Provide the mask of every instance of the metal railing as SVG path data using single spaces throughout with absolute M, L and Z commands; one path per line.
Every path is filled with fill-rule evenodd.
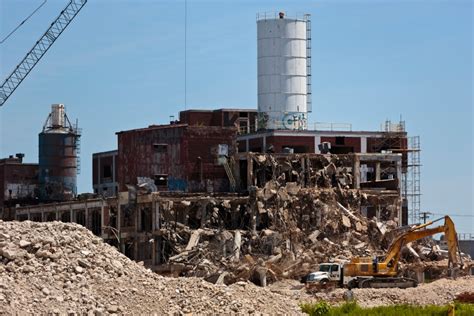
M 397 123 L 393 123 L 389 120 L 387 120 L 380 126 L 380 130 L 384 132 L 397 132 L 402 133 L 400 132 L 405 132 L 405 121 L 401 121 Z
M 458 240 L 474 240 L 474 233 L 458 233 Z
M 261 12 L 256 14 L 256 20 L 258 21 L 262 20 L 279 19 L 280 17 L 280 12 L 274 11 L 270 11 L 266 12 Z M 309 19 L 309 15 L 306 13 L 302 13 L 298 12 L 294 13 L 289 13 L 282 11 L 280 11 L 284 13 L 284 18 L 287 19 L 292 19 L 297 20 L 306 21 Z
M 248 126 L 240 126 L 238 132 L 240 135 L 252 133 L 256 132 L 257 130 L 255 125 L 252 125 Z
M 316 122 L 314 123 L 313 124 L 313 130 L 320 131 L 352 131 L 352 124 L 348 123 L 343 123 L 323 122 Z

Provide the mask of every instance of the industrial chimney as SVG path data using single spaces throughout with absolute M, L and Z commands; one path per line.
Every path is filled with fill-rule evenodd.
M 301 130 L 307 129 L 307 116 L 311 109 L 311 88 L 310 19 L 310 15 L 306 14 L 301 17 L 289 18 L 283 11 L 273 15 L 263 14 L 257 14 L 258 60 L 258 121 L 260 129 L 278 129 Z
M 78 153 L 80 134 L 77 127 L 71 124 L 65 112 L 65 108 L 63 104 L 53 104 L 42 131 L 39 135 L 39 167 L 40 199 L 43 201 L 63 201 L 73 199 L 77 193 L 77 181 Z

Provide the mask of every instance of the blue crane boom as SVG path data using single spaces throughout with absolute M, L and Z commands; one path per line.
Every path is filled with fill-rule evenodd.
M 79 12 L 87 2 L 87 0 L 71 0 L 68 4 L 61 12 L 57 18 L 52 22 L 50 26 L 33 47 L 5 80 L 0 87 L 0 106 L 2 106 L 35 66 L 48 50 Z

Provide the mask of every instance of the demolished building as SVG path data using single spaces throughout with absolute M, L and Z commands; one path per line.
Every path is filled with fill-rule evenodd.
M 193 193 L 165 191 L 149 193 L 147 188 L 138 187 L 110 198 L 99 198 L 45 205 L 17 207 L 16 220 L 50 221 L 55 220 L 78 223 L 85 226 L 134 260 L 143 261 L 146 266 L 160 273 L 176 275 L 196 275 L 210 278 L 227 270 L 227 282 L 241 278 L 251 279 L 253 271 L 259 267 L 259 258 L 275 262 L 291 253 L 293 260 L 304 260 L 307 264 L 297 272 L 279 271 L 280 276 L 299 277 L 311 268 L 310 262 L 327 259 L 347 259 L 353 254 L 371 254 L 382 246 L 379 239 L 384 226 L 397 227 L 400 223 L 402 214 L 400 188 L 402 158 L 400 154 L 358 154 L 336 155 L 308 154 L 268 154 L 244 153 L 235 155 L 234 161 L 242 162 L 234 165 L 236 183 L 245 188 L 238 193 L 201 192 Z M 372 163 L 390 173 L 391 180 L 364 182 L 360 180 L 360 163 Z M 309 243 L 316 247 L 311 257 L 303 246 Z M 245 262 L 242 274 L 235 274 L 236 265 Z M 330 248 L 337 249 L 331 253 Z
M 78 196 L 74 200 L 35 205 L 20 204 L 15 207 L 13 217 L 17 220 L 74 222 L 83 225 L 131 258 L 162 274 L 204 277 L 216 283 L 227 283 L 250 279 L 262 285 L 279 278 L 298 278 L 310 271 L 318 262 L 330 260 L 346 260 L 355 255 L 375 255 L 387 246 L 389 238 L 386 233 L 409 222 L 409 198 L 419 194 L 408 188 L 408 183 L 415 183 L 419 191 L 419 182 L 408 180 L 409 167 L 414 163 L 408 156 L 411 151 L 404 122 L 393 124 L 388 121 L 380 131 L 353 131 L 351 126 L 308 124 L 308 114 L 311 110 L 310 36 L 308 32 L 309 16 L 287 20 L 283 14 L 275 18 L 258 18 L 259 65 L 258 70 L 258 109 L 187 110 L 180 112 L 179 119 L 166 124 L 117 132 L 117 150 L 93 154 L 92 182 L 95 194 Z

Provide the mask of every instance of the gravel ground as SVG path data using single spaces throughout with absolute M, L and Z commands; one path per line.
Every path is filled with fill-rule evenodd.
M 353 289 L 354 297 L 360 306 L 365 307 L 372 307 L 398 304 L 427 305 L 431 304 L 438 305 L 443 305 L 453 301 L 457 294 L 464 292 L 474 292 L 474 276 L 465 276 L 455 279 L 440 279 L 431 283 L 421 284 L 415 288 L 401 289 L 397 288 L 387 289 Z M 298 281 L 290 281 L 286 281 L 273 284 L 270 287 L 273 291 L 291 298 L 296 301 L 305 301 L 326 300 L 334 304 L 338 304 L 343 302 L 343 295 L 346 289 L 336 289 L 330 292 L 322 292 L 311 295 L 305 293 Z
M 0 314 L 20 314 L 69 313 L 97 315 L 106 314 L 236 314 L 301 314 L 298 302 L 324 299 L 336 304 L 342 300 L 344 289 L 337 289 L 329 293 L 308 294 L 298 281 L 286 280 L 275 283 L 264 289 L 247 282 L 239 282 L 229 286 L 217 286 L 197 278 L 165 278 L 154 273 L 126 257 L 78 224 L 55 222 L 44 223 L 24 222 L 0 222 Z M 408 289 L 354 289 L 354 295 L 360 305 L 366 307 L 404 303 L 421 305 L 449 303 L 459 292 L 474 291 L 474 277 L 469 276 L 456 279 L 443 279 Z

